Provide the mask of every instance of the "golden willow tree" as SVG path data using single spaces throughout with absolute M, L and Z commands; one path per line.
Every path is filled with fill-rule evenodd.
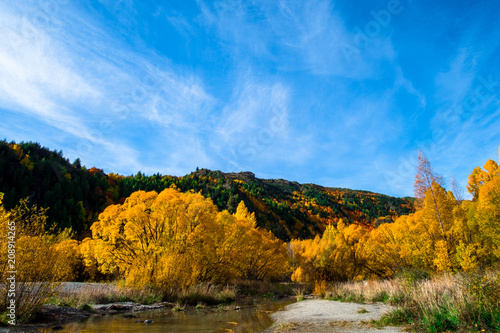
M 201 194 L 191 192 L 183 193 L 175 188 L 169 188 L 160 193 L 139 191 L 134 193 L 121 205 L 113 205 L 106 208 L 92 227 L 92 239 L 87 238 L 82 243 L 81 249 L 87 266 L 97 265 L 101 272 L 118 274 L 124 277 L 127 284 L 135 286 L 148 285 L 159 288 L 185 288 L 200 282 L 224 283 L 237 278 L 270 279 L 280 278 L 287 270 L 286 246 L 269 232 L 256 228 L 255 216 L 249 212 L 241 202 L 234 216 L 226 211 L 219 212 L 210 199 L 204 198 Z
M 370 274 L 367 270 L 366 259 L 364 255 L 364 248 L 369 231 L 365 227 L 355 224 L 345 225 L 341 219 L 335 228 L 333 225 L 328 225 L 322 237 L 318 236 L 314 239 L 302 240 L 292 240 L 289 245 L 289 251 L 295 271 L 292 276 L 292 280 L 300 282 L 342 281 L 360 279 Z

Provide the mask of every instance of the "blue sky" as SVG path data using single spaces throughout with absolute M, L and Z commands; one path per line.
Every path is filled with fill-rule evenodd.
M 435 169 L 446 177 L 452 175 L 464 186 L 473 168 L 498 157 L 500 115 L 499 103 L 500 81 L 500 1 L 413 1 L 409 0 L 369 1 L 152 1 L 71 1 L 67 0 L 11 1 L 0 0 L 0 138 L 18 141 L 36 141 L 54 150 L 61 150 L 71 160 L 79 157 L 87 167 L 96 166 L 106 171 L 129 175 L 141 171 L 147 174 L 159 173 L 183 176 L 199 167 L 225 171 L 251 171 L 261 178 L 281 178 L 307 183 L 367 190 L 398 196 L 412 195 L 418 148 L 424 151 Z

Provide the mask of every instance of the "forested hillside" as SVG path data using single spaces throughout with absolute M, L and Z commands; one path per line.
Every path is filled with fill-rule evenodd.
M 111 204 L 121 203 L 134 192 L 139 190 L 159 192 L 174 185 L 183 192 L 189 191 L 200 192 L 206 197 L 211 199 L 220 211 L 226 209 L 233 214 L 241 200 L 251 212 L 255 212 L 258 225 L 272 231 L 278 238 L 287 241 L 293 238 L 309 238 L 323 232 L 326 226 L 331 223 L 335 225 L 341 219 L 345 222 L 370 226 L 391 221 L 396 217 L 410 213 L 414 211 L 412 198 L 397 198 L 370 192 L 336 188 L 327 188 L 312 184 L 301 184 L 284 180 L 267 180 L 256 178 L 252 172 L 230 173 L 201 169 L 182 177 L 157 174 L 148 177 L 140 172 L 134 176 L 107 174 L 95 167 L 88 169 L 82 166 L 78 159 L 72 163 L 59 152 L 50 150 L 32 142 L 10 143 L 0 140 L 0 192 L 5 193 L 4 202 L 6 209 L 11 209 L 24 197 L 41 207 L 48 208 L 47 224 L 56 224 L 59 229 L 70 227 L 77 233 L 79 239 L 90 235 L 90 227 L 104 209 Z

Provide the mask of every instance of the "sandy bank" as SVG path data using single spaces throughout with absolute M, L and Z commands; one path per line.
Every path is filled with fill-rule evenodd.
M 379 332 L 403 332 L 402 329 L 395 327 L 387 327 L 383 329 L 378 329 L 370 326 L 369 322 L 372 320 L 379 320 L 382 314 L 393 309 L 393 307 L 382 303 L 368 304 L 348 303 L 324 300 L 306 300 L 286 306 L 284 311 L 279 311 L 271 315 L 275 322 L 273 326 L 264 332 L 266 333 L 275 332 L 350 332 L 364 333 Z

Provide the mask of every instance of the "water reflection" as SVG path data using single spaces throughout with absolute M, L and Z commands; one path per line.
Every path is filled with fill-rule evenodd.
M 150 333 L 155 332 L 226 332 L 249 333 L 260 332 L 270 326 L 272 322 L 269 314 L 285 306 L 294 302 L 294 300 L 288 299 L 287 300 L 271 301 L 261 301 L 257 307 L 246 308 L 236 311 L 224 311 L 214 312 L 202 310 L 191 310 L 179 312 L 174 312 L 169 309 L 154 311 L 135 313 L 138 318 L 126 318 L 122 315 L 107 316 L 99 317 L 92 317 L 82 322 L 72 323 L 64 325 L 64 329 L 58 332 L 132 332 L 137 333 L 146 332 Z M 144 324 L 143 321 L 147 319 L 153 320 L 153 324 Z M 139 324 L 134 322 L 140 320 Z

